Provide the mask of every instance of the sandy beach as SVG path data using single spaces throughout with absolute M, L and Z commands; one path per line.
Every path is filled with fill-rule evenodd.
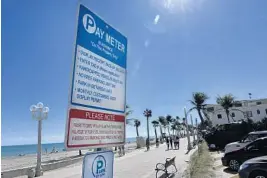
M 30 155 L 20 156 L 16 156 L 1 158 L 1 167 L 2 167 L 1 171 L 5 171 L 8 170 L 21 168 L 26 167 L 35 166 L 36 164 L 36 154 L 32 154 Z M 55 153 L 43 154 L 42 157 L 42 162 L 43 164 L 55 162 L 55 161 L 71 159 L 75 157 L 78 157 L 79 153 L 79 151 L 77 150 L 75 151 L 68 151 Z M 136 143 L 134 142 L 132 143 L 127 143 L 125 146 L 125 153 L 130 152 L 136 149 Z M 82 150 L 82 154 L 84 154 L 88 152 L 88 150 Z M 115 156 L 119 156 L 116 154 L 115 152 Z

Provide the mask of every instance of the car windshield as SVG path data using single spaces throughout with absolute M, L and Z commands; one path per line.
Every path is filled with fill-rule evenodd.
M 243 138 L 241 142 L 251 142 L 257 139 L 258 137 L 258 135 L 254 134 L 250 134 L 252 135 L 249 135 L 244 138 Z

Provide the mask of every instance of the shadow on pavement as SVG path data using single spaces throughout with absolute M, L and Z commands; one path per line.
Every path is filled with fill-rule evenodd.
M 186 154 L 190 154 L 188 153 L 192 150 L 189 150 L 184 154 L 188 155 Z
M 227 173 L 233 174 L 237 174 L 237 171 L 234 171 L 229 168 L 225 168 L 223 171 Z
M 158 178 L 174 178 L 175 176 L 175 174 L 173 173 L 169 174 L 163 174 Z

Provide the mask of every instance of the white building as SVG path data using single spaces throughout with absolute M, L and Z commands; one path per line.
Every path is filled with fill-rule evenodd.
M 246 120 L 247 116 L 255 122 L 262 120 L 265 117 L 267 117 L 267 99 L 260 99 L 256 100 L 246 100 L 236 101 L 236 103 L 230 110 L 230 114 L 229 116 L 230 122 L 237 121 Z M 212 122 L 213 126 L 224 124 L 228 123 L 228 121 L 226 113 L 220 105 L 216 104 L 208 104 L 206 107 L 206 113 Z

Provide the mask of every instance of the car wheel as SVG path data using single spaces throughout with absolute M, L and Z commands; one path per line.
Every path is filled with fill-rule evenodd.
M 250 178 L 267 178 L 267 172 L 263 171 L 253 171 L 249 177 Z
M 216 147 L 216 145 L 214 144 L 210 144 L 209 147 L 211 149 L 215 149 Z
M 230 160 L 229 162 L 229 166 L 231 170 L 238 171 L 238 170 L 240 166 L 239 162 L 236 160 Z

